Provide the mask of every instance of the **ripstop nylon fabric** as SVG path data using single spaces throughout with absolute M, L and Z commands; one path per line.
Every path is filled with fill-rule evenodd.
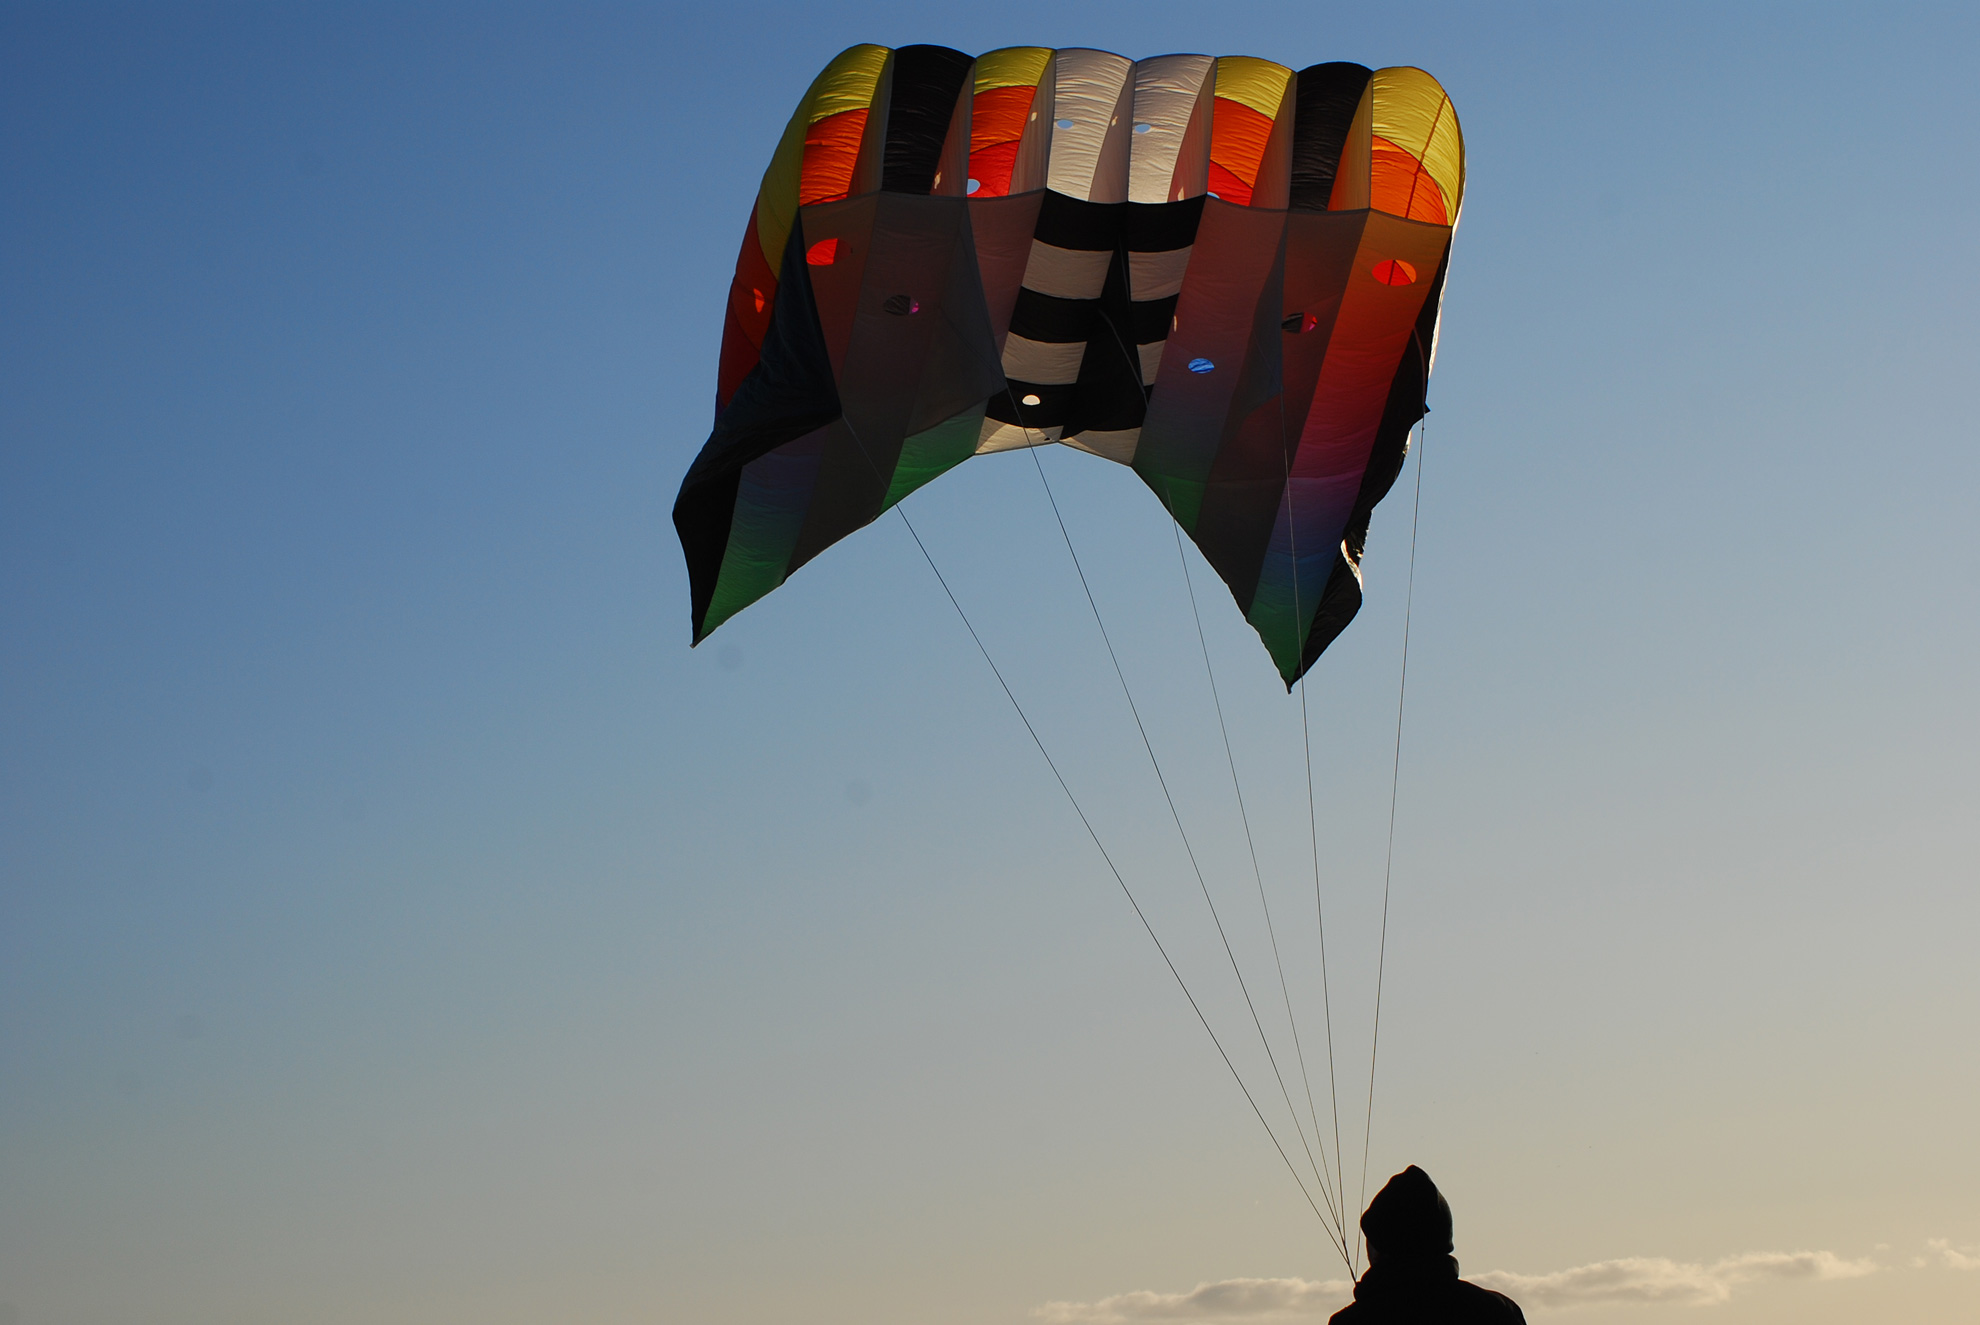
M 1018 47 L 972 58 L 946 48 L 856 46 L 836 57 L 806 92 L 775 151 L 747 226 L 725 317 L 715 428 L 684 482 L 674 513 L 689 565 L 695 642 L 831 544 L 971 455 L 1060 441 L 1134 468 L 1217 570 L 1290 686 L 1359 610 L 1361 554 L 1371 511 L 1400 471 L 1409 430 L 1422 413 L 1451 238 L 1465 187 L 1462 133 L 1444 90 L 1423 70 L 1331 63 L 1298 70 L 1249 56 L 1166 55 L 1136 62 L 1104 51 Z

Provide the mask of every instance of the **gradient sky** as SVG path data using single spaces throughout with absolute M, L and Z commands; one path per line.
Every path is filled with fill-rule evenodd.
M 1973 1321 L 1980 1313 L 1980 704 L 1980 466 L 1973 423 L 1980 22 L 1971 6 L 1088 4 L 1073 6 L 0 6 L 0 1325 L 897 1325 L 1320 1318 L 1336 1290 L 1279 1284 L 1272 1318 L 1162 1300 L 1228 1279 L 1333 1281 L 1343 1269 L 897 520 L 848 538 L 694 652 L 670 502 L 709 422 L 722 300 L 758 175 L 806 82 L 845 44 L 1043 45 L 1424 65 L 1452 92 L 1471 157 L 1428 425 L 1374 1135 L 1373 1179 L 1420 1162 L 1451 1196 L 1466 1273 L 1501 1272 L 1539 1319 L 1618 1325 Z M 1255 1087 L 1265 1073 L 1027 455 L 973 460 L 907 506 Z M 1246 961 L 1268 960 L 1170 527 L 1132 474 L 1059 447 L 1042 457 Z M 1312 720 L 1340 1084 L 1353 1177 L 1365 1090 L 1409 532 L 1406 488 L 1376 513 L 1366 611 L 1312 674 Z M 1206 626 L 1275 906 L 1296 919 L 1311 896 L 1298 708 L 1199 561 Z M 1310 1051 L 1319 993 L 1310 927 L 1283 935 Z

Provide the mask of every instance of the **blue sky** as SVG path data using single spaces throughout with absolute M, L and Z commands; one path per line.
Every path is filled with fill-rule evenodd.
M 1980 472 L 1963 388 L 1974 364 L 1976 19 L 1954 6 L 1013 6 L 970 12 L 902 4 L 848 8 L 5 6 L 0 22 L 0 1322 L 999 1322 L 1135 1320 L 1121 1293 L 1341 1276 L 1304 1205 L 898 523 L 846 540 L 693 652 L 669 504 L 708 423 L 722 299 L 758 174 L 808 78 L 849 42 L 1073 45 L 1421 64 L 1446 83 L 1463 118 L 1471 168 L 1429 418 L 1372 1169 L 1422 1162 L 1452 1195 L 1462 1260 L 1574 1322 L 1969 1320 L 1980 1302 L 1975 846 Z M 1222 1028 L 1245 1025 L 1027 457 L 976 460 L 910 500 L 909 510 Z M 1409 527 L 1406 500 L 1377 512 L 1366 607 L 1310 688 L 1344 1097 L 1363 1098 Z M 1217 888 L 1250 886 L 1170 530 L 1131 474 L 1064 450 L 1043 457 Z M 1205 592 L 1205 621 L 1272 886 L 1297 905 L 1307 833 L 1297 714 L 1229 602 Z M 1647 1304 L 1605 1300 L 1544 1276 L 1632 1257 Z

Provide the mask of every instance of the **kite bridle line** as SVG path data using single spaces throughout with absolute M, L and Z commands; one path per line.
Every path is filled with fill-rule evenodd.
M 955 611 L 1090 838 L 1226 1066 L 1308 1204 L 1346 1258 L 1346 1233 L 1334 1227 L 1316 1202 L 1262 1110 L 1129 885 L 1011 687 L 900 502 L 894 509 Z M 849 418 L 840 418 L 875 477 L 885 479 Z
M 1331 984 L 1326 951 L 1324 925 L 1324 907 L 1321 890 L 1317 838 L 1317 822 L 1312 771 L 1310 729 L 1307 718 L 1306 690 L 1302 673 L 1300 687 L 1302 745 L 1307 778 L 1310 846 L 1313 862 L 1316 909 L 1323 989 L 1323 1007 L 1327 1041 L 1331 1116 L 1333 1120 L 1335 1147 L 1331 1174 L 1337 1179 L 1330 1192 L 1328 1176 L 1323 1174 L 1324 1163 L 1314 1163 L 1312 1148 L 1307 1151 L 1309 1162 L 1314 1168 L 1316 1181 L 1329 1200 L 1334 1216 L 1331 1227 L 1340 1233 L 1343 1263 L 1353 1272 L 1353 1260 L 1346 1247 L 1345 1175 L 1340 1136 L 1337 1076 L 1331 1018 Z M 1180 561 L 1204 656 L 1213 699 L 1230 766 L 1248 846 L 1251 852 L 1261 905 L 1264 914 L 1305 1091 L 1314 1128 L 1314 1144 L 1318 1146 L 1323 1160 L 1326 1154 L 1324 1135 L 1317 1119 L 1317 1110 L 1295 1015 L 1292 1006 L 1269 907 L 1256 861 L 1256 851 L 1244 805 L 1232 749 L 1203 629 L 1188 571 L 1187 558 L 1181 547 L 1180 525 L 1176 531 Z M 1304 662 L 1304 619 L 1298 571 L 1297 540 L 1289 455 L 1284 444 L 1286 436 L 1283 379 L 1278 398 L 1282 463 L 1285 467 L 1287 504 L 1289 551 L 1293 561 L 1293 636 L 1300 651 L 1299 660 Z M 1139 360 L 1128 350 L 1126 341 L 1103 306 L 1095 310 L 1108 328 L 1133 378 L 1140 383 L 1142 370 Z M 1268 1040 L 1264 1036 L 1262 1025 L 1257 1026 L 1284 1096 L 1286 1089 Z M 1082 569 L 1080 578 L 1104 639 L 1106 632 Z M 1115 256 L 1121 259 L 1123 281 L 1131 283 L 1131 273 L 1123 249 L 1116 247 Z M 1288 1096 L 1286 1101 L 1303 1144 L 1306 1134 Z M 1053 498 L 1053 508 L 1064 535 L 1067 528 Z M 1013 413 L 1023 428 L 1022 415 L 1014 398 L 1011 402 Z M 1039 463 L 1040 478 L 1051 500 L 1050 486 Z M 1067 534 L 1067 544 L 1077 570 L 1079 561 Z M 1246 987 L 1233 955 L 1231 961 L 1242 988 Z M 1259 1022 L 1254 1005 L 1252 1012 L 1255 1025 Z M 1251 1003 L 1249 991 L 1245 989 L 1247 1004 Z M 1220 920 L 1218 924 L 1220 937 L 1224 932 Z M 1216 915 L 1214 904 L 1210 904 L 1212 915 Z M 1155 757 L 1151 746 L 1149 753 L 1152 761 Z M 1126 682 L 1123 674 L 1121 682 L 1125 691 Z M 1131 708 L 1134 702 L 1130 693 L 1128 697 Z M 1120 670 L 1117 658 L 1115 662 L 1117 674 Z M 1151 391 L 1143 387 L 1144 397 Z M 1229 946 L 1227 938 L 1224 943 L 1229 954 Z M 1201 886 L 1202 877 L 1199 869 L 1198 878 Z M 1171 800 L 1172 815 L 1176 808 Z M 1205 901 L 1210 900 L 1205 888 Z M 1144 744 L 1148 740 L 1143 731 Z M 1110 657 L 1113 651 L 1109 642 Z M 1157 774 L 1161 777 L 1158 763 Z
M 1364 1149 L 1361 1168 L 1361 1204 L 1365 1207 L 1383 987 L 1400 770 L 1415 567 L 1423 471 L 1427 447 L 1427 406 L 1425 418 L 1418 420 L 1419 436 L 1412 516 L 1411 548 L 1407 583 L 1392 771 L 1391 803 L 1386 848 L 1375 1005 L 1372 1028 L 1368 1096 L 1364 1128 Z M 1364 1239 L 1356 1232 L 1356 1256 L 1358 1260 Z M 1426 387 L 1428 366 L 1425 360 Z
M 1345 1176 L 1341 1146 L 1337 1076 L 1331 1010 L 1331 986 L 1325 938 L 1324 908 L 1317 838 L 1317 814 L 1312 757 L 1305 668 L 1299 674 L 1301 732 L 1306 782 L 1310 848 L 1313 871 L 1316 922 L 1320 959 L 1328 1061 L 1330 1105 L 1335 1147 L 1334 1171 L 1338 1179 L 1337 1221 L 1345 1244 L 1348 1215 L 1345 1198 Z M 1287 446 L 1283 344 L 1281 340 L 1279 389 L 1277 396 L 1281 453 L 1286 499 L 1289 552 L 1292 562 L 1293 612 L 1293 635 L 1299 650 L 1299 661 L 1304 662 L 1305 639 L 1297 545 L 1297 530 L 1291 453 Z M 1355 1274 L 1352 1255 L 1345 1258 L 1351 1278 Z
M 1066 523 L 1038 454 L 1040 446 L 1051 441 L 1040 432 L 1038 443 L 1029 447 L 1041 484 L 1058 525 L 1070 558 L 1133 718 L 1182 841 L 1200 890 L 1216 929 L 1279 1088 L 1319 1189 L 1331 1213 L 1339 1203 L 1323 1171 L 1323 1164 L 1314 1157 L 1313 1145 L 1321 1144 L 1317 1129 L 1313 1144 L 1308 1143 L 1305 1129 L 1301 1124 L 1269 1037 L 1264 1030 L 1256 1005 L 1230 943 L 1224 924 L 1208 889 L 1205 878 L 1156 755 L 1114 647 L 1072 540 Z M 1322 1222 L 1330 1237 L 1330 1243 L 1342 1254 L 1344 1263 L 1348 1260 L 1345 1230 L 1337 1216 L 1331 1220 L 1323 1217 Z M 1011 399 L 1012 412 L 1029 440 L 1034 430 L 1023 422 L 1022 412 L 1015 400 Z M 1132 357 L 1128 355 L 1125 343 L 1115 329 L 1115 338 L 1137 379 L 1140 371 Z M 1265 905 L 1264 913 L 1276 960 L 1277 954 L 1276 934 L 1272 929 L 1269 906 Z M 1241 818 L 1244 822 L 1248 846 L 1252 844 L 1248 820 L 1244 812 L 1240 787 L 1238 795 Z M 1210 679 L 1221 730 L 1223 722 L 1221 702 L 1216 696 L 1213 672 Z M 1289 993 L 1284 993 L 1285 986 L 1282 964 L 1278 970 L 1290 1020 L 1291 1008 Z M 1100 314 L 1112 330 L 1112 322 L 1101 309 Z M 1259 882 L 1260 900 L 1264 903 L 1262 877 Z M 1223 734 L 1228 754 L 1230 747 L 1226 729 Z M 1232 765 L 1233 782 L 1237 786 L 1234 759 Z M 1006 390 L 1007 400 L 1013 395 L 1007 381 Z M 1293 1027 L 1296 1047 L 1298 1040 L 1295 1021 Z M 1194 609 L 1194 596 L 1192 587 L 1189 592 Z M 1183 565 L 1187 584 L 1187 561 Z M 1255 867 L 1255 846 L 1251 846 L 1252 851 Z M 1206 642 L 1205 647 L 1206 665 L 1208 659 Z M 1197 625 L 1201 636 L 1200 617 Z M 1305 1185 L 1302 1178 L 1301 1185 L 1304 1194 Z M 1274 1144 L 1279 1144 L 1274 1132 Z M 1301 1062 L 1304 1068 L 1302 1051 Z
M 1223 737 L 1234 788 L 1252 859 L 1253 869 L 1278 974 L 1309 1105 L 1309 1113 L 1314 1129 L 1315 1145 L 1319 1148 L 1322 1168 L 1326 1167 L 1326 1152 L 1323 1133 L 1317 1119 L 1317 1111 L 1295 1016 L 1293 1011 L 1275 932 L 1271 920 L 1247 813 L 1244 805 L 1239 777 L 1222 710 L 1221 702 L 1207 645 L 1207 635 L 1202 625 L 1181 535 L 1181 525 L 1173 524 L 1179 558 L 1205 662 L 1205 666 Z M 1336 1214 L 1336 1227 L 1344 1227 L 1338 1213 L 1344 1188 L 1340 1181 L 1338 1147 L 1332 1173 L 1335 1179 L 1333 1192 L 1328 1192 L 1322 1178 L 1323 1192 L 1333 1204 Z M 1322 967 L 1324 985 L 1325 963 L 1323 958 Z M 1338 1115 L 1336 1110 L 1336 1130 L 1338 1134 Z M 1329 1067 L 1331 1080 L 1332 1062 L 1330 1057 Z
M 1253 865 L 1255 880 L 1293 1041 L 1313 1126 L 1313 1146 L 1320 1151 L 1320 1160 L 1315 1162 L 1312 1147 L 1307 1148 L 1307 1155 L 1317 1183 L 1334 1213 L 1332 1228 L 1339 1234 L 1343 1261 L 1351 1269 L 1351 1258 L 1346 1246 L 1345 1176 L 1341 1158 L 1338 1098 L 1331 1018 L 1331 997 L 1326 958 L 1323 916 L 1320 922 L 1320 950 L 1328 1060 L 1331 1112 L 1334 1125 L 1335 1149 L 1331 1168 L 1327 1165 L 1324 1135 L 1317 1118 L 1317 1108 L 1303 1049 L 1303 1040 L 1299 1033 L 1277 940 L 1276 931 L 1258 865 L 1255 844 L 1243 798 L 1233 752 L 1202 624 L 1189 574 L 1187 556 L 1182 549 L 1179 524 L 1176 529 L 1180 563 L 1205 662 L 1213 702 L 1228 760 L 1241 819 Z M 1141 384 L 1143 369 L 1137 356 L 1129 350 L 1127 342 L 1103 304 L 1094 310 L 1107 327 L 1134 382 Z M 1310 740 L 1304 746 L 1308 781 L 1309 834 L 1313 848 L 1316 908 L 1317 915 L 1321 909 L 1317 846 L 1317 831 L 1314 827 Z M 1299 1122 L 1297 1111 L 1292 1105 L 1276 1060 L 1261 1025 L 1257 1025 L 1259 1034 L 1279 1083 L 1303 1146 L 1306 1138 L 1305 1128 Z M 1063 519 L 1034 449 L 1034 460 L 1071 554 L 1076 570 L 1079 564 Z M 1113 257 L 1119 261 L 1121 279 L 1131 298 L 1132 272 L 1125 249 L 1117 244 Z M 1083 571 L 1079 570 L 1080 579 L 1103 637 L 1107 634 Z M 1296 624 L 1300 621 L 1299 610 L 1296 546 L 1296 535 L 1293 545 L 1295 571 L 1294 586 L 1295 638 L 1301 636 Z M 1029 438 L 1032 430 L 1022 422 L 1022 414 L 1007 382 L 1006 391 L 1014 416 Z M 1231 963 L 1249 1007 L 1251 998 L 1233 954 Z M 1279 395 L 1281 451 L 1284 452 L 1284 399 L 1282 390 Z M 1302 684 L 1302 734 L 1305 738 L 1305 692 Z M 1144 401 L 1152 392 L 1152 388 L 1141 385 Z M 1259 1022 L 1254 1005 L 1251 1010 L 1255 1026 Z M 1125 693 L 1128 685 L 1123 674 L 1120 679 Z M 1223 926 L 1218 921 L 1219 935 L 1223 938 Z M 1130 692 L 1127 698 L 1132 709 L 1134 702 Z M 1155 757 L 1151 746 L 1148 752 L 1152 762 Z M 1206 903 L 1210 902 L 1206 886 L 1204 892 Z M 1230 951 L 1227 937 L 1224 944 L 1228 955 Z M 1210 903 L 1212 915 L 1216 916 L 1214 903 Z M 1119 662 L 1115 660 L 1116 672 L 1120 673 Z M 1288 471 L 1288 488 L 1290 501 L 1290 476 Z M 1177 824 L 1180 832 L 1182 826 L 1178 815 Z M 1110 641 L 1108 646 L 1110 657 L 1113 652 Z M 1172 800 L 1170 806 L 1173 815 L 1175 808 Z M 1143 740 L 1146 745 L 1147 737 L 1143 730 Z M 1200 869 L 1197 878 L 1202 886 Z M 1158 779 L 1162 776 L 1157 763 Z M 1136 713 L 1137 727 L 1141 723 Z M 1289 505 L 1289 532 L 1291 510 Z
M 1029 449 L 1082 586 L 1133 716 L 1135 723 L 1185 847 L 1186 853 L 1240 989 L 1296 1130 L 1324 1197 L 1332 1204 L 1334 1197 L 1320 1173 L 1320 1166 L 1308 1144 L 1269 1038 L 1264 1031 L 1256 1006 L 1233 951 L 1220 915 L 1209 892 L 1207 884 L 1152 746 L 1094 598 L 1037 453 L 1038 447 Z M 1336 1223 L 1332 1231 L 1345 1243 L 1345 1234 Z
M 1427 453 L 1427 395 L 1431 358 L 1418 329 L 1412 329 L 1412 337 L 1422 368 L 1423 400 L 1417 426 L 1419 436 L 1413 501 L 1409 564 L 1408 568 L 1392 768 L 1391 802 L 1386 846 L 1375 1005 L 1372 1025 L 1369 1079 L 1364 1126 L 1364 1150 L 1361 1167 L 1360 1204 L 1365 1208 L 1379 1035 L 1398 798 L 1400 762 L 1405 710 L 1407 671 L 1424 464 Z M 1357 1263 L 1364 1243 L 1357 1228 L 1355 1253 Z M 1349 1272 L 1354 1273 L 1357 1265 L 1351 1263 Z

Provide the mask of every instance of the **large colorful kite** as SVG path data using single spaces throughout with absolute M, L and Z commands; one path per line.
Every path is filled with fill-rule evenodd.
M 696 643 L 821 551 L 969 456 L 1057 441 L 1133 467 L 1225 581 L 1290 687 L 1360 607 L 1360 561 L 1371 511 L 1400 473 L 1410 430 L 1423 413 L 1449 248 L 1465 185 L 1462 134 L 1447 94 L 1423 70 L 1326 63 L 1299 70 L 1247 56 L 1168 55 L 1135 62 L 1101 50 L 1018 47 L 972 57 L 944 47 L 856 45 L 814 80 L 777 146 L 746 229 L 725 319 L 714 430 L 687 475 L 673 512 L 690 571 Z

